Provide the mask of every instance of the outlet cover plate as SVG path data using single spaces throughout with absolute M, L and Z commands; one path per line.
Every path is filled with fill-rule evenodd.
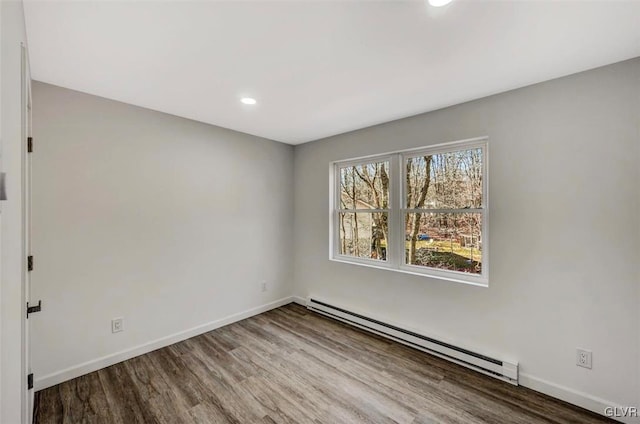
M 117 318 L 113 318 L 111 322 L 112 332 L 112 333 L 116 333 L 121 332 L 124 330 L 124 326 L 123 321 L 125 320 L 121 317 Z
M 592 369 L 592 351 L 584 349 L 578 348 L 576 350 L 576 365 L 580 366 L 585 368 Z

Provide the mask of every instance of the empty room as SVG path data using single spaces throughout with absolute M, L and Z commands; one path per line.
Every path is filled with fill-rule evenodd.
M 445 424 L 640 423 L 640 0 L 0 0 L 0 424 L 359 423 Z

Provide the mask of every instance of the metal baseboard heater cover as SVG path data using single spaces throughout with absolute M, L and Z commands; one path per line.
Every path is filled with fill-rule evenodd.
M 364 316 L 313 298 L 307 298 L 307 308 L 311 310 L 398 342 L 458 364 L 484 374 L 518 386 L 518 363 L 504 361 L 484 355 L 441 341 Z

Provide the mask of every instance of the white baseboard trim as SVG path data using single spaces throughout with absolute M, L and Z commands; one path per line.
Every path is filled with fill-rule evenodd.
M 44 389 L 115 364 L 202 334 L 227 325 L 293 302 L 299 303 L 297 297 L 287 297 L 241 312 L 167 336 L 118 352 L 82 363 L 35 379 L 34 386 L 36 391 Z
M 298 296 L 292 296 L 291 298 L 294 303 L 304 306 L 306 306 L 307 302 L 306 298 Z
M 578 406 L 600 415 L 605 415 L 605 408 L 610 407 L 616 408 L 620 411 L 620 405 L 591 395 L 542 379 L 535 377 L 525 373 L 519 373 L 519 384 L 525 387 Z M 638 418 L 632 418 L 610 417 L 613 419 L 623 423 L 638 423 Z

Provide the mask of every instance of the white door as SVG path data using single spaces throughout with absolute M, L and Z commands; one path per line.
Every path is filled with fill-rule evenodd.
M 23 188 L 22 197 L 24 216 L 23 236 L 24 244 L 24 286 L 25 305 L 32 304 L 31 295 L 30 273 L 28 269 L 28 259 L 31 254 L 31 156 L 28 151 L 28 141 L 31 136 L 31 88 L 27 52 L 23 44 L 21 49 L 22 83 L 22 111 L 23 167 Z M 25 313 L 24 324 L 24 338 L 23 342 L 25 367 L 27 375 L 31 374 L 30 330 L 29 321 Z M 25 400 L 23 398 L 23 404 L 26 409 L 23 413 L 23 417 L 26 417 L 26 423 L 33 423 L 34 390 L 26 386 Z

